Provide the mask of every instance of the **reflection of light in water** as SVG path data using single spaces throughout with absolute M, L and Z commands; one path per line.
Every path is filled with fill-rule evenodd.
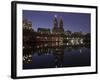
M 23 62 L 26 63 L 31 63 L 32 61 L 32 55 L 30 54 L 28 55 L 24 55 L 23 58 Z
M 31 53 L 30 55 L 29 53 L 29 57 L 32 57 Z
M 27 60 L 30 62 L 32 60 Z

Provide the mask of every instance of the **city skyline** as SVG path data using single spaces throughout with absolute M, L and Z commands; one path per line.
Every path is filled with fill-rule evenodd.
M 54 16 L 56 16 L 59 23 L 60 18 L 62 18 L 63 22 L 63 26 L 65 31 L 69 30 L 73 32 L 80 32 L 80 31 L 84 33 L 90 33 L 91 32 L 90 29 L 90 25 L 91 27 L 90 22 L 90 16 L 91 18 L 90 14 L 84 13 L 76 13 L 62 12 L 54 12 L 40 11 L 35 11 L 27 10 L 23 10 L 23 19 L 27 19 L 32 22 L 32 27 L 36 32 L 38 28 L 49 28 L 51 31 L 53 27 L 53 24 Z

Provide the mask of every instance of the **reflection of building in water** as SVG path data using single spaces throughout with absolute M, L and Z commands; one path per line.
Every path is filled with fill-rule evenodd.
M 61 45 L 56 44 L 58 45 L 54 44 L 56 45 L 54 46 L 53 47 L 51 43 L 41 43 L 40 45 L 40 43 L 36 45 L 32 48 L 34 49 L 30 49 L 26 48 L 28 49 L 23 49 L 23 64 L 32 64 L 32 57 L 37 56 L 37 57 L 44 56 L 48 56 L 52 55 L 53 58 L 51 59 L 53 59 L 51 64 L 49 64 L 54 66 L 52 67 L 62 67 L 64 63 L 63 64 L 64 58 L 64 52 L 70 52 L 75 50 L 79 50 L 80 53 L 82 53 L 82 51 L 80 47 L 80 46 L 66 46 L 68 47 Z M 80 48 L 80 51 L 79 49 Z
M 62 67 L 63 60 L 64 56 L 64 49 L 60 47 L 57 47 L 51 51 L 53 51 L 54 61 L 55 68 L 56 67 Z
M 23 55 L 23 62 L 24 64 L 28 64 L 32 63 L 32 55 L 30 54 L 25 54 L 27 55 Z
M 32 50 L 28 49 L 23 49 L 23 62 L 24 64 L 28 64 L 32 63 Z
M 64 50 L 64 48 L 62 47 L 56 46 L 50 47 L 48 44 L 46 48 L 44 45 L 44 43 L 42 47 L 40 46 L 43 44 L 39 45 L 38 49 L 35 45 L 34 47 L 34 51 L 33 49 L 29 50 L 28 49 L 24 49 L 23 58 L 23 64 L 31 64 L 32 62 L 32 57 L 33 55 L 37 56 L 35 55 L 40 56 L 44 56 L 53 55 L 52 65 L 55 67 L 61 67 L 63 62 Z

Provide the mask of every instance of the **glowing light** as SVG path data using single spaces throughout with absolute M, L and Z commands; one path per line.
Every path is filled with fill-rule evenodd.
M 54 17 L 57 18 L 57 15 L 55 13 Z

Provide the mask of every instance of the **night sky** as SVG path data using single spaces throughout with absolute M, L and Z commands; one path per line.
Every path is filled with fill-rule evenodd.
M 62 16 L 64 31 L 65 31 L 69 30 L 73 32 L 78 32 L 82 31 L 84 33 L 90 33 L 90 27 L 91 27 L 90 23 L 91 25 L 90 21 L 91 15 L 87 13 L 76 13 L 62 12 L 54 12 L 40 11 L 35 11 L 31 10 L 33 11 L 27 10 L 23 10 L 23 19 L 26 19 L 32 22 L 32 27 L 36 32 L 37 30 L 37 28 L 50 28 L 51 31 L 53 27 L 53 22 L 55 14 L 56 15 L 59 22 L 59 20 Z

